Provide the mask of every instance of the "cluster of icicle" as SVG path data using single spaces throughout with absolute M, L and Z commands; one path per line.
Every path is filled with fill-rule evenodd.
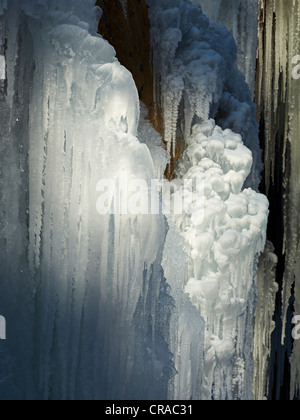
M 161 1 L 149 0 L 154 57 L 155 87 L 163 112 L 165 139 L 171 152 L 178 136 L 184 138 L 186 150 L 178 162 L 175 174 L 176 180 L 201 180 L 203 188 L 196 196 L 192 188 L 184 193 L 192 209 L 183 215 L 176 215 L 168 218 L 170 228 L 165 247 L 163 265 L 173 296 L 178 287 L 185 291 L 205 322 L 204 356 L 199 395 L 204 399 L 253 399 L 253 381 L 254 319 L 256 308 L 256 274 L 259 254 L 264 250 L 268 212 L 268 203 L 265 197 L 256 193 L 260 179 L 261 162 L 255 107 L 252 103 L 252 95 L 243 75 L 235 66 L 237 49 L 233 38 L 224 26 L 208 20 L 197 3 L 190 1 Z M 194 359 L 189 356 L 183 367 L 182 360 L 185 350 L 193 347 L 193 336 L 185 332 L 184 338 L 178 332 L 176 341 L 171 343 L 171 350 L 175 355 L 175 366 L 178 372 L 172 383 L 169 396 L 176 398 L 180 397 L 185 381 L 185 397 L 191 396 L 190 391 L 194 389 L 193 374 L 198 368 Z M 185 251 L 177 252 L 177 263 L 172 267 L 168 267 L 168 262 L 174 259 L 173 244 L 179 242 Z M 237 27 L 240 10 L 234 7 L 232 15 L 233 27 Z M 257 33 L 253 33 L 249 45 L 255 46 L 257 42 Z M 252 21 L 258 17 L 255 10 Z
M 277 311 L 276 324 L 276 333 L 274 339 L 278 343 L 271 362 L 275 371 L 276 387 L 273 388 L 273 394 L 277 399 L 281 398 L 281 387 L 284 382 L 287 390 L 290 386 L 290 399 L 299 398 L 300 394 L 300 341 L 296 340 L 292 343 L 293 315 L 300 316 L 300 247 L 300 221 L 299 217 L 300 197 L 299 179 L 300 175 L 300 150 L 299 146 L 300 130 L 299 120 L 300 104 L 299 60 L 300 48 L 300 0 L 288 0 L 284 2 L 277 0 L 260 0 L 260 12 L 257 87 L 258 116 L 263 119 L 263 133 L 265 137 L 265 182 L 267 191 L 273 199 L 274 214 L 278 228 L 278 234 L 272 235 L 277 239 L 276 250 L 281 265 L 278 270 L 280 289 L 281 308 Z M 290 380 L 286 381 L 289 375 L 285 371 L 287 359 L 290 359 Z M 270 390 L 266 389 L 265 394 Z M 288 398 L 288 394 L 283 397 Z
M 5 357 L 1 358 L 0 398 L 76 399 L 157 399 L 167 395 L 168 381 L 174 371 L 167 342 L 168 318 L 172 302 L 167 292 L 160 263 L 166 234 L 166 224 L 162 215 L 121 216 L 116 214 L 102 216 L 95 210 L 99 194 L 96 189 L 100 179 L 118 179 L 120 173 L 149 181 L 156 177 L 149 149 L 136 138 L 139 116 L 139 98 L 132 76 L 116 59 L 113 47 L 95 33 L 100 13 L 94 7 L 94 1 L 10 0 L 0 3 L 0 54 L 6 57 L 6 78 L 0 85 L 0 168 L 1 225 L 0 240 L 0 312 L 5 315 L 9 326 Z

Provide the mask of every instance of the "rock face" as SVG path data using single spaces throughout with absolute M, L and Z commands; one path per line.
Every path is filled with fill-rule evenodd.
M 141 101 L 143 101 L 147 107 L 149 112 L 148 117 L 158 131 L 161 132 L 161 119 L 159 115 L 155 118 L 154 106 L 152 53 L 150 41 L 150 26 L 148 14 L 148 7 L 145 0 L 132 0 L 122 2 L 118 0 L 98 0 L 97 5 L 103 10 L 103 15 L 99 23 L 99 33 L 115 48 L 117 57 L 121 64 L 125 66 L 132 74 L 138 90 Z

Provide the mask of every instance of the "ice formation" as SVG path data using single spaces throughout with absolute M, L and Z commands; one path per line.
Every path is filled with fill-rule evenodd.
M 205 206 L 203 219 L 199 217 L 199 212 L 195 212 L 190 216 L 176 217 L 175 222 L 185 239 L 185 249 L 191 260 L 188 269 L 188 280 L 185 286 L 185 292 L 189 294 L 192 302 L 198 309 L 206 323 L 204 374 L 202 398 L 209 399 L 249 399 L 253 397 L 251 379 L 253 372 L 253 320 L 255 313 L 255 300 L 256 292 L 255 277 L 257 257 L 264 249 L 268 206 L 266 198 L 249 189 L 242 190 L 243 184 L 250 170 L 252 162 L 251 152 L 242 144 L 241 137 L 228 130 L 224 131 L 211 120 L 202 124 L 196 124 L 193 128 L 193 134 L 189 140 L 189 144 L 177 170 L 177 175 L 189 179 L 202 179 L 204 184 L 203 199 Z
M 258 293 L 258 298 L 255 325 L 254 360 L 255 358 L 255 376 L 254 387 L 256 400 L 266 400 L 269 393 L 269 361 L 271 356 L 272 346 L 272 334 L 275 328 L 275 324 L 274 317 L 276 301 L 276 294 L 278 291 L 278 285 L 276 282 L 276 268 L 278 261 L 273 244 L 267 241 L 264 253 L 260 260 L 257 279 Z
M 127 1 L 129 0 L 120 0 L 120 2 L 122 6 L 124 15 L 127 20 Z
M 224 129 L 228 128 L 242 135 L 244 143 L 252 151 L 254 160 L 251 172 L 246 182 L 246 186 L 258 189 L 262 167 L 261 160 L 261 154 L 258 138 L 258 125 L 256 121 L 256 108 L 252 102 L 252 96 L 242 74 L 235 66 L 237 49 L 234 40 L 224 26 L 209 21 L 195 2 L 177 0 L 172 2 L 148 0 L 150 6 L 150 13 L 153 49 L 154 53 L 154 72 L 156 76 L 155 89 L 158 96 L 157 100 L 164 110 L 164 138 L 168 145 L 168 151 L 175 155 L 175 144 L 177 136 L 189 137 L 192 125 L 198 120 L 205 121 L 209 118 L 215 118 L 220 126 Z M 257 44 L 257 33 L 255 33 L 253 44 Z M 238 19 L 237 11 L 232 20 Z M 254 72 L 251 77 L 254 83 Z
M 299 123 L 300 93 L 298 58 L 300 50 L 300 2 L 296 0 L 288 0 L 284 2 L 277 0 L 260 0 L 259 46 L 258 55 L 257 92 L 258 114 L 261 121 L 265 144 L 265 178 L 266 192 L 270 198 L 271 204 L 271 226 L 277 227 L 268 231 L 269 239 L 273 242 L 278 260 L 278 265 L 276 274 L 279 285 L 279 292 L 275 317 L 276 327 L 273 337 L 273 345 L 271 359 L 271 369 L 274 373 L 270 380 L 271 391 L 274 399 L 300 398 L 300 340 L 292 341 L 292 317 L 300 313 L 300 285 L 299 254 L 300 233 L 299 229 L 300 221 L 299 217 L 300 197 L 299 185 L 300 169 L 300 151 L 299 147 L 300 127 Z
M 197 209 L 188 214 L 168 218 L 170 228 L 165 248 L 163 264 L 167 281 L 171 286 L 171 292 L 179 288 L 173 283 L 181 272 L 181 290 L 186 292 L 204 320 L 206 327 L 201 390 L 197 392 L 204 399 L 253 399 L 253 327 L 256 304 L 256 272 L 259 254 L 264 250 L 268 208 L 267 199 L 250 189 L 243 189 L 244 185 L 258 187 L 261 165 L 255 109 L 251 101 L 251 94 L 242 74 L 235 67 L 236 47 L 232 37 L 224 26 L 209 21 L 194 2 L 149 0 L 156 85 L 163 111 L 165 139 L 171 152 L 177 136 L 183 136 L 187 147 L 183 157 L 179 161 L 175 174 L 177 179 L 202 179 L 203 185 L 204 215 Z M 194 372 L 200 368 L 193 360 L 182 370 L 182 340 L 179 334 L 176 345 L 171 350 L 177 349 L 179 356 L 175 360 L 175 366 L 178 371 L 169 394 L 171 398 L 178 398 L 181 389 L 195 389 L 190 373 L 194 363 Z M 180 268 L 180 258 L 174 268 L 167 268 L 173 254 L 170 243 L 179 242 L 178 235 L 183 237 L 186 256 L 181 259 L 186 268 Z M 184 337 L 184 349 L 193 347 L 194 335 Z M 188 202 L 192 202 L 194 195 L 192 190 L 186 192 Z M 176 307 L 180 307 L 180 294 L 175 293 Z M 194 391 L 189 395 L 185 392 L 184 397 L 193 397 Z M 250 147 L 251 151 L 244 146 L 242 139 Z
M 8 344 L 13 355 L 12 371 L 1 377 L 1 397 L 9 392 L 16 398 L 66 399 L 123 398 L 158 398 L 166 393 L 169 378 L 172 374 L 172 362 L 164 334 L 168 327 L 168 312 L 171 306 L 160 264 L 167 225 L 162 216 L 100 216 L 95 209 L 98 196 L 96 185 L 101 178 L 114 178 L 124 170 L 128 176 L 152 180 L 155 176 L 153 162 L 148 148 L 136 139 L 139 116 L 139 103 L 137 91 L 130 73 L 116 61 L 114 49 L 105 41 L 95 34 L 96 22 L 93 12 L 93 1 L 30 1 L 1 3 L 5 10 L 0 22 L 1 45 L 6 57 L 7 79 L 1 86 L 1 268 L 1 309 L 6 315 L 8 324 L 15 327 L 8 330 Z
M 258 0 L 198 0 L 204 11 L 210 19 L 221 23 L 225 25 L 227 29 L 231 32 L 237 44 L 238 53 L 237 56 L 237 65 L 240 71 L 244 74 L 251 91 L 254 96 L 255 82 L 256 59 L 258 39 L 257 36 L 257 27 L 259 4 Z
M 169 154 L 174 154 L 177 136 L 184 138 L 186 149 L 176 168 L 177 181 L 201 179 L 203 185 L 200 203 L 203 213 L 195 206 L 193 190 L 186 189 L 185 196 L 193 211 L 165 218 L 161 215 L 100 215 L 96 210 L 98 181 L 103 178 L 115 180 L 122 175 L 147 181 L 162 179 L 168 158 L 160 137 L 147 119 L 131 75 L 116 59 L 114 49 L 96 33 L 98 14 L 93 1 L 67 0 L 0 0 L 0 56 L 5 56 L 5 80 L 0 80 L 0 169 L 1 226 L 0 235 L 0 313 L 5 315 L 8 324 L 6 346 L 0 345 L 0 397 L 52 399 L 253 399 L 253 350 L 257 260 L 264 247 L 268 210 L 267 199 L 256 192 L 260 178 L 261 165 L 254 106 L 244 77 L 235 66 L 237 46 L 224 26 L 210 21 L 202 12 L 200 5 L 189 0 L 149 0 L 155 75 L 155 91 L 164 116 L 164 136 Z

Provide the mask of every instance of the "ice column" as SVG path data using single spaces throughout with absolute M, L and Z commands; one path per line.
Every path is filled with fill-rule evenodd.
M 260 260 L 257 279 L 258 293 L 258 298 L 255 322 L 255 342 L 254 348 L 255 370 L 255 379 L 254 384 L 256 400 L 263 400 L 268 398 L 269 392 L 269 374 L 270 376 L 269 365 L 272 348 L 272 334 L 275 328 L 274 315 L 275 311 L 276 295 L 278 291 L 278 285 L 276 282 L 276 267 L 278 262 L 278 258 L 274 253 L 274 246 L 269 242 L 267 242 L 265 250 Z
M 158 93 L 158 102 L 163 109 L 164 137 L 168 145 L 168 150 L 174 156 L 176 138 L 187 140 L 191 132 L 192 125 L 198 121 L 204 121 L 211 117 L 216 119 L 217 123 L 224 129 L 229 129 L 242 135 L 244 143 L 253 152 L 253 166 L 246 182 L 246 186 L 258 189 L 262 167 L 261 160 L 261 154 L 258 138 L 258 125 L 256 121 L 256 108 L 252 101 L 252 96 L 242 74 L 235 67 L 237 48 L 231 35 L 223 26 L 208 20 L 207 16 L 202 13 L 201 8 L 196 2 L 177 0 L 171 3 L 166 0 L 159 2 L 155 0 L 148 0 L 150 11 L 152 45 L 154 53 L 154 71 L 156 79 L 155 89 Z M 257 33 L 248 38 L 253 43 L 251 60 L 256 53 Z M 257 13 L 250 8 L 248 12 L 254 20 L 254 24 L 257 20 Z M 254 79 L 254 72 L 250 75 Z
M 196 393 L 202 399 L 253 399 L 253 377 L 254 319 L 256 304 L 256 276 L 258 257 L 265 245 L 268 205 L 266 198 L 251 189 L 243 189 L 245 185 L 258 189 L 261 166 L 256 109 L 252 101 L 252 97 L 243 75 L 235 66 L 236 48 L 233 38 L 223 25 L 210 21 L 202 12 L 200 5 L 190 1 L 161 1 L 149 0 L 154 58 L 154 68 L 159 87 L 167 137 L 170 141 L 176 120 L 177 135 L 184 138 L 186 149 L 175 170 L 176 181 L 190 181 L 183 194 L 187 205 L 183 214 L 168 217 L 169 231 L 164 252 L 163 264 L 167 280 L 171 286 L 171 293 L 180 308 L 180 302 L 184 302 L 182 290 L 189 295 L 190 300 L 201 316 L 197 316 L 188 308 L 177 315 L 177 324 L 185 320 L 187 326 L 183 337 L 180 326 L 176 334 L 171 330 L 171 346 L 178 375 L 173 379 L 170 396 L 195 395 L 195 379 L 190 375 L 193 370 L 199 377 L 201 391 Z M 189 350 L 196 349 L 192 328 L 200 340 L 199 331 L 192 325 L 202 325 L 205 320 L 204 348 L 198 354 Z M 183 251 L 179 252 L 173 269 L 167 265 L 174 259 L 170 243 L 182 243 Z M 183 356 L 183 347 L 189 356 L 186 361 Z M 198 373 L 203 358 L 203 373 Z M 197 197 L 197 180 L 201 184 Z M 169 108 L 172 102 L 176 108 Z
M 118 214 L 117 197 L 110 202 L 112 214 L 100 215 L 95 206 L 103 192 L 98 183 L 105 178 L 120 186 L 120 198 L 127 194 L 117 182 L 139 178 L 148 182 L 155 177 L 153 161 L 148 148 L 136 138 L 139 118 L 139 98 L 131 74 L 117 62 L 114 49 L 95 33 L 96 21 L 92 1 L 12 1 L 0 3 L 0 55 L 5 55 L 7 79 L 0 82 L 1 141 L 0 145 L 1 175 L 0 179 L 1 203 L 1 266 L 0 283 L 1 315 L 7 313 L 8 337 L 13 329 L 10 353 L 13 358 L 0 368 L 5 388 L 10 387 L 10 397 L 41 399 L 158 399 L 167 397 L 168 382 L 174 371 L 167 343 L 171 302 L 161 267 L 162 250 L 166 235 L 166 225 L 163 216 Z
M 271 379 L 271 385 L 277 398 L 289 398 L 287 394 L 290 387 L 290 398 L 299 398 L 299 374 L 300 368 L 299 363 L 300 341 L 292 343 L 291 334 L 293 313 L 298 315 L 300 310 L 299 246 L 300 240 L 299 221 L 300 193 L 299 179 L 300 175 L 300 154 L 299 143 L 300 127 L 299 123 L 300 97 L 299 65 L 300 43 L 300 4 L 298 0 L 291 0 L 284 2 L 278 0 L 266 1 L 261 0 L 260 5 L 260 41 L 258 58 L 257 93 L 258 110 L 261 121 L 265 145 L 265 178 L 266 190 L 270 198 L 272 227 L 269 231 L 269 238 L 274 244 L 279 263 L 277 279 L 282 300 L 278 306 L 277 313 L 282 313 L 282 320 L 279 314 L 276 320 L 276 328 L 273 341 L 279 344 L 272 352 L 271 368 L 275 375 Z M 286 362 L 291 355 L 291 373 L 285 370 L 288 365 Z

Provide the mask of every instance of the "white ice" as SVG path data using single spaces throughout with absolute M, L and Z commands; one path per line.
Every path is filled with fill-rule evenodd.
M 255 298 L 256 292 L 255 283 L 256 271 L 255 262 L 258 256 L 264 249 L 268 210 L 268 203 L 266 198 L 250 189 L 241 190 L 250 170 L 252 162 L 252 154 L 243 144 L 240 136 L 228 130 L 224 131 L 211 120 L 207 122 L 193 127 L 193 133 L 189 140 L 189 144 L 178 167 L 177 176 L 189 179 L 202 179 L 204 186 L 203 191 L 204 217 L 199 217 L 200 213 L 196 212 L 184 217 L 173 217 L 185 240 L 185 249 L 192 262 L 189 267 L 185 290 L 189 295 L 192 302 L 198 309 L 206 323 L 204 378 L 202 399 L 247 399 L 254 397 L 251 384 L 240 378 L 253 374 L 252 348 L 253 344 L 253 319 L 255 312 Z M 223 382 L 223 377 L 227 377 L 227 383 Z
M 231 32 L 237 44 L 238 51 L 237 58 L 237 65 L 239 69 L 245 76 L 247 82 L 254 97 L 255 80 L 256 60 L 258 41 L 258 32 L 257 28 L 258 24 L 259 0 L 197 0 L 201 5 L 204 11 L 210 19 L 225 25 L 227 29 Z

